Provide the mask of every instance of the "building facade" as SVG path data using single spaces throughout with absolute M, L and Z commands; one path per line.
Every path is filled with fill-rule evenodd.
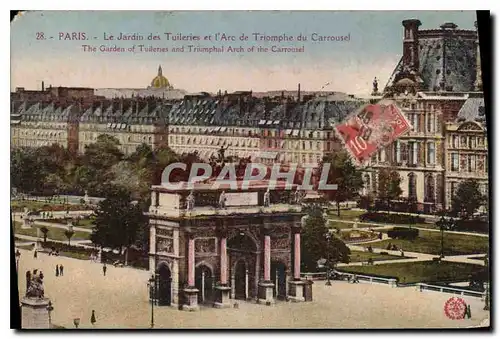
M 449 208 L 452 195 L 450 187 L 458 184 L 458 172 L 450 167 L 451 153 L 455 162 L 458 156 L 464 158 L 469 155 L 458 153 L 453 143 L 451 148 L 448 140 L 454 135 L 462 133 L 473 133 L 484 141 L 486 137 L 485 130 L 485 119 L 476 122 L 482 97 L 482 86 L 477 32 L 470 30 L 459 30 L 453 23 L 446 23 L 437 30 L 419 30 L 420 21 L 412 19 L 403 21 L 403 56 L 394 71 L 384 91 L 384 97 L 394 100 L 406 116 L 411 124 L 411 130 L 397 140 L 390 146 L 378 152 L 365 167 L 363 176 L 365 184 L 364 194 L 376 194 L 378 190 L 378 173 L 381 168 L 389 168 L 398 172 L 401 178 L 402 197 L 405 205 L 409 201 L 414 202 L 417 209 L 424 212 L 434 212 L 443 208 Z M 482 148 L 469 148 L 470 159 L 480 159 L 487 158 L 487 149 L 484 142 Z M 468 124 L 463 126 L 480 128 L 474 132 L 459 129 L 460 121 L 475 120 L 474 125 Z M 483 184 L 487 178 L 487 167 L 482 166 L 482 174 L 477 173 L 475 167 L 473 171 Z M 482 106 L 484 116 L 484 102 Z

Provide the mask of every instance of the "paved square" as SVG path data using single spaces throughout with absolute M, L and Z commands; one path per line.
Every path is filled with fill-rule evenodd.
M 444 328 L 465 327 L 477 325 L 488 316 L 488 312 L 482 310 L 484 303 L 478 298 L 463 297 L 471 307 L 472 319 L 452 320 L 446 317 L 443 310 L 444 302 L 453 295 L 434 292 L 417 292 L 414 287 L 402 288 L 391 288 L 385 285 L 355 284 L 334 281 L 330 287 L 319 281 L 313 285 L 314 302 L 297 304 L 281 302 L 272 307 L 240 302 L 239 309 L 223 309 L 203 308 L 198 312 L 185 312 L 166 307 L 154 307 L 155 328 L 356 328 Z M 103 277 L 101 264 L 61 257 L 56 257 L 40 254 L 35 260 L 32 253 L 21 249 L 20 268 L 20 296 L 25 294 L 25 270 L 41 269 L 44 274 L 45 295 L 53 301 L 52 323 L 73 329 L 73 318 L 81 318 L 80 328 L 92 328 L 90 321 L 92 309 L 96 311 L 97 322 L 94 328 L 149 328 L 150 324 L 151 307 L 148 302 L 147 281 L 150 276 L 149 272 L 128 268 L 116 268 L 108 265 L 107 277 Z M 55 264 L 64 264 L 64 277 L 55 277 Z

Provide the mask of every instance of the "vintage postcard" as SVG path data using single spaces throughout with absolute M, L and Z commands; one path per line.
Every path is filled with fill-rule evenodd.
M 11 23 L 10 151 L 11 181 L 12 275 L 17 281 L 18 306 L 11 311 L 21 329 L 422 329 L 490 328 L 490 185 L 488 135 L 491 111 L 484 94 L 489 91 L 483 77 L 489 73 L 489 12 L 451 11 L 25 11 L 15 14 Z

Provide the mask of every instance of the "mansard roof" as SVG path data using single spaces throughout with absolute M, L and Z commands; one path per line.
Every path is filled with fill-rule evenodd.
M 457 122 L 470 121 L 484 122 L 486 121 L 485 117 L 485 113 L 484 98 L 468 98 L 463 105 L 459 111 L 456 118 Z
M 418 42 L 419 76 L 422 81 L 419 88 L 420 91 L 437 91 L 441 89 L 449 91 L 466 92 L 474 90 L 474 84 L 476 77 L 476 57 L 477 49 L 475 44 L 476 38 L 476 32 L 472 30 L 460 30 L 456 29 L 448 30 L 438 30 L 422 30 L 418 31 Z M 400 79 L 399 75 L 405 73 L 403 62 L 403 58 L 401 58 L 388 81 L 386 88 L 393 85 L 396 81 Z M 444 86 L 441 88 L 441 82 Z
M 301 103 L 291 100 L 272 100 L 265 98 L 259 98 L 251 97 L 244 100 L 230 101 L 225 98 L 217 97 L 210 97 L 198 99 L 186 99 L 175 103 L 169 113 L 169 123 L 176 125 L 203 125 L 263 127 L 267 126 L 271 127 L 321 129 L 329 126 L 329 124 L 341 122 L 344 118 L 366 102 L 359 100 L 339 100 L 331 101 L 317 98 Z
M 44 102 L 42 101 L 38 102 L 24 101 L 22 102 L 13 102 L 11 106 L 11 116 L 15 117 L 15 120 L 30 121 L 42 121 L 65 122 L 75 119 L 78 115 L 78 109 L 74 103 L 62 102 Z

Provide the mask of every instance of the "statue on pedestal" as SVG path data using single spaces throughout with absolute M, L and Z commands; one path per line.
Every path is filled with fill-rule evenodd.
M 193 191 L 192 190 L 186 199 L 187 206 L 187 210 L 193 210 L 195 206 L 195 199 Z
M 222 147 L 218 150 L 219 160 L 220 162 L 224 162 L 225 156 L 225 152 L 229 147 L 228 145 L 225 149 L 224 146 L 220 146 Z
M 225 208 L 226 199 L 225 192 L 226 191 L 222 191 L 219 197 L 219 207 L 221 208 Z
M 27 289 L 26 293 L 26 297 L 33 298 L 44 298 L 43 275 L 41 271 L 38 275 L 37 270 L 34 270 L 32 276 L 30 273 L 30 280 Z M 27 280 L 28 276 L 29 270 L 26 275 Z
M 269 207 L 270 205 L 270 192 L 269 187 L 266 192 L 264 194 L 264 205 L 265 207 Z
M 373 90 L 372 94 L 374 95 L 378 94 L 378 81 L 376 77 L 375 77 L 373 81 Z

